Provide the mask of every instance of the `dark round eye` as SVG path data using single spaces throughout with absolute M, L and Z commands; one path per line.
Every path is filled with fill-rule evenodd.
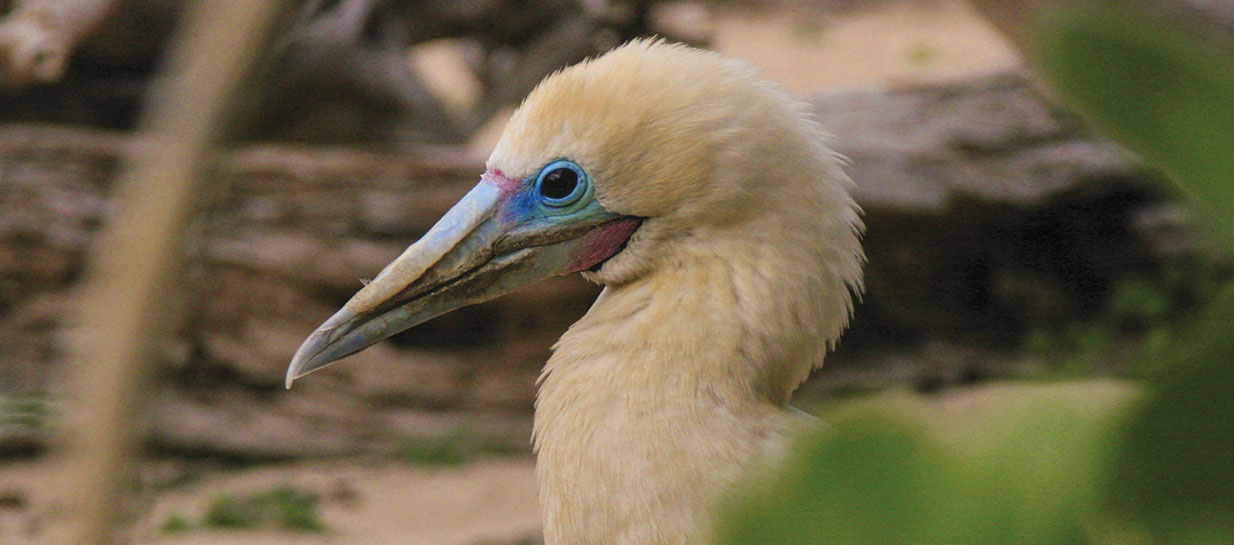
M 543 180 L 540 187 L 541 196 L 542 195 L 549 199 L 558 200 L 568 197 L 575 189 L 578 183 L 578 175 L 571 169 L 562 167 L 553 170 L 546 175 Z
M 581 168 L 569 160 L 560 160 L 552 163 L 543 168 L 537 180 L 537 190 L 543 201 L 552 206 L 565 206 L 573 203 L 579 199 L 585 191 L 586 177 Z

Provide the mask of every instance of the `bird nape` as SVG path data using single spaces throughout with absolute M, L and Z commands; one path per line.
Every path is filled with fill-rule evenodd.
M 706 541 L 710 510 L 741 476 L 775 460 L 801 421 L 788 407 L 788 399 L 846 327 L 862 279 L 861 218 L 849 191 L 851 184 L 804 105 L 743 62 L 663 41 L 638 40 L 544 79 L 513 114 L 477 185 L 434 226 L 314 332 L 298 350 L 288 370 L 287 383 L 408 328 L 456 308 L 493 298 L 539 279 L 576 272 L 606 287 L 587 314 L 564 333 L 543 371 L 535 412 L 534 441 L 546 544 L 682 544 Z

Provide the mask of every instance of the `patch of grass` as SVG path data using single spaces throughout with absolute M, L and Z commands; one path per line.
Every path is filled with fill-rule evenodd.
M 1109 291 L 1102 311 L 1096 318 L 1085 321 L 1038 323 L 1029 328 L 1023 340 L 1023 347 L 1028 353 L 1054 363 L 1044 376 L 1050 378 L 1070 378 L 1091 374 L 1095 362 L 1111 356 L 1119 346 L 1134 346 L 1138 362 L 1147 363 L 1159 358 L 1157 352 L 1191 324 L 1203 301 L 1211 300 L 1224 287 L 1233 281 L 1225 265 L 1195 260 L 1183 260 L 1163 265 L 1159 270 L 1149 273 L 1131 273 L 1115 281 Z M 1128 369 L 1132 375 L 1142 374 L 1141 364 Z
M 494 457 L 503 457 L 514 456 L 527 453 L 528 449 L 525 442 L 518 442 L 508 438 L 498 437 L 487 437 L 481 439 L 477 445 L 476 450 L 480 455 Z
M 47 431 L 48 423 L 56 416 L 45 394 L 41 392 L 28 392 L 11 395 L 0 395 L 0 427 L 12 427 L 32 431 Z
M 488 541 L 488 540 L 475 543 L 474 545 L 543 545 L 544 543 L 543 537 L 537 534 L 537 535 L 526 536 L 509 541 Z
M 479 435 L 461 428 L 457 428 L 446 433 L 438 435 L 406 436 L 399 439 L 395 447 L 395 457 L 411 465 L 422 466 L 459 466 L 476 457 L 507 457 L 527 452 L 527 447 L 507 438 L 493 435 Z
M 255 511 L 252 505 L 230 494 L 225 494 L 214 497 L 211 501 L 206 514 L 202 522 L 203 526 L 216 528 L 239 529 L 255 528 L 259 525 L 261 514 Z
M 187 531 L 193 528 L 192 527 L 191 523 L 179 513 L 171 513 L 164 521 L 159 530 L 164 533 L 177 533 Z
M 273 528 L 301 532 L 322 532 L 327 529 L 320 519 L 317 510 L 320 498 L 317 494 L 304 491 L 288 485 L 283 485 L 266 490 L 243 495 L 224 493 L 211 499 L 205 514 L 199 523 L 195 524 L 179 513 L 170 514 L 159 528 L 164 533 L 184 532 L 195 528 L 209 528 L 235 530 L 262 528 Z
M 320 519 L 316 509 L 320 500 L 319 495 L 301 492 L 289 487 L 277 488 L 258 497 L 258 503 L 266 505 L 274 509 L 275 519 L 281 528 L 300 531 L 313 532 L 320 532 L 326 530 Z
M 396 449 L 396 457 L 408 464 L 420 466 L 456 466 L 465 463 L 467 458 L 457 440 L 451 434 L 442 436 L 409 436 L 401 438 L 398 442 Z

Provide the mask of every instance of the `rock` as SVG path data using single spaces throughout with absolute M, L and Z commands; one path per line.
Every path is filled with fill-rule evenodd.
M 858 182 L 855 196 L 864 207 L 939 214 L 953 207 L 957 199 L 1020 206 L 1037 205 L 1072 188 L 1102 180 L 1143 178 L 1143 170 L 1131 155 L 1109 142 L 1093 137 L 1075 116 L 1060 109 L 1021 70 L 1007 70 L 950 83 L 899 88 L 883 88 L 825 95 L 813 101 L 819 122 L 834 136 L 833 148 L 849 159 L 848 173 Z
M 851 161 L 848 171 L 857 184 L 855 195 L 866 214 L 867 294 L 842 345 L 860 351 L 864 346 L 909 346 L 927 338 L 1015 347 L 1029 323 L 1079 318 L 1097 312 L 1113 279 L 1130 271 L 1148 269 L 1169 253 L 1152 241 L 1153 231 L 1136 227 L 1137 214 L 1163 201 L 1158 179 L 1125 150 L 1092 134 L 1077 117 L 1058 106 L 1022 70 L 1010 69 L 943 84 L 865 90 L 821 96 L 813 100 L 820 123 L 834 135 L 834 148 Z

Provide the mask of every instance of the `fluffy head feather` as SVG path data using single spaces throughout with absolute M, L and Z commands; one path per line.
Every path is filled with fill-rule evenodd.
M 845 310 L 851 308 L 850 290 L 860 292 L 862 255 L 858 237 L 862 228 L 858 209 L 848 194 L 851 182 L 840 168 L 840 160 L 823 146 L 827 138 L 807 115 L 806 106 L 774 84 L 758 77 L 758 69 L 746 62 L 660 40 L 638 39 L 595 59 L 562 70 L 541 82 L 513 115 L 486 165 L 514 178 L 528 177 L 553 159 L 568 158 L 583 166 L 595 182 L 598 201 L 611 211 L 649 218 L 626 249 L 591 278 L 605 284 L 621 284 L 650 271 L 664 262 L 688 258 L 689 248 L 681 248 L 680 239 L 703 238 L 711 231 L 742 232 L 776 223 L 776 246 L 795 244 L 818 248 L 828 270 L 838 280 Z M 847 321 L 847 312 L 842 312 L 839 327 L 827 328 L 834 339 Z

